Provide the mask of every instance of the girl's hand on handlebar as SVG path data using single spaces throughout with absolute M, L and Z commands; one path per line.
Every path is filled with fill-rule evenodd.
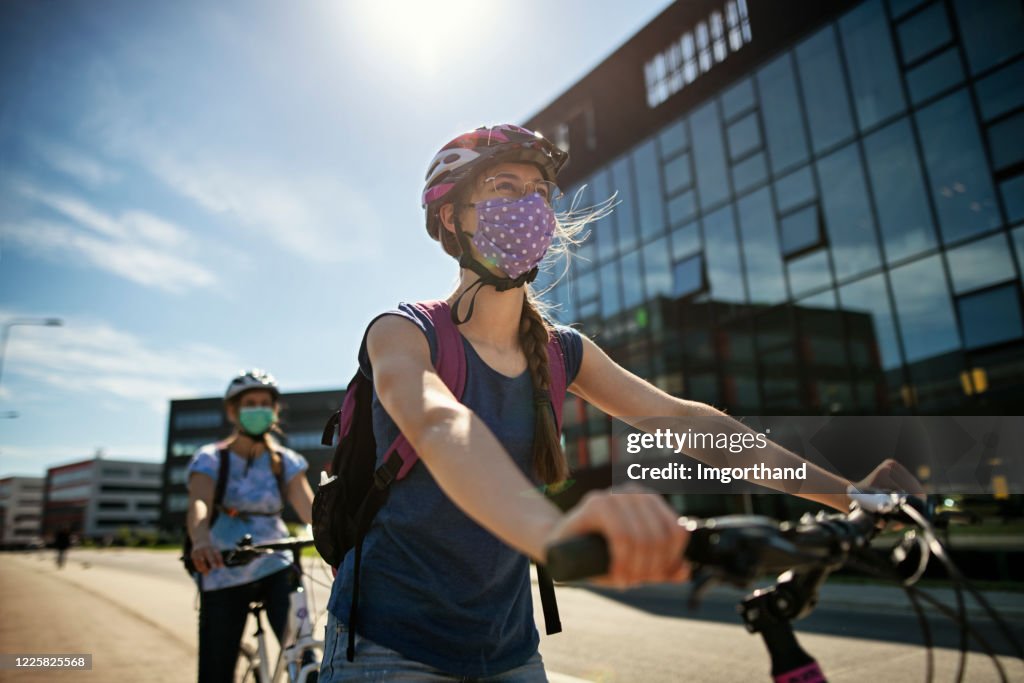
M 191 554 L 192 561 L 198 571 L 204 575 L 208 573 L 213 569 L 224 567 L 223 558 L 220 551 L 216 550 L 209 541 L 193 546 Z
M 595 580 L 598 583 L 623 588 L 645 582 L 677 582 L 689 579 L 690 568 L 683 555 L 690 534 L 678 524 L 678 515 L 659 495 L 631 485 L 612 491 L 591 491 L 573 508 L 562 519 L 554 529 L 546 544 L 593 532 L 599 533 L 605 537 L 609 546 L 610 568 L 608 574 Z

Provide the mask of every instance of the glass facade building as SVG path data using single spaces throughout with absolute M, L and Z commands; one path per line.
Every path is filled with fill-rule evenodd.
M 675 3 L 573 88 L 526 123 L 569 147 L 566 195 L 590 206 L 614 194 L 619 202 L 611 216 L 591 225 L 589 236 L 564 263 L 538 280 L 561 323 L 576 323 L 618 362 L 673 394 L 707 402 L 736 415 L 827 414 L 1020 414 L 1024 408 L 1024 323 L 1021 274 L 1024 263 L 1024 7 L 1019 0 L 877 0 L 842 2 L 801 3 L 742 1 Z M 566 406 L 566 449 L 576 468 L 600 466 L 609 460 L 611 424 L 600 412 L 573 398 Z

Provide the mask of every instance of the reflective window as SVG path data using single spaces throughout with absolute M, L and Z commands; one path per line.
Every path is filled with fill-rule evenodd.
M 952 305 L 939 256 L 933 256 L 893 269 L 890 273 L 897 314 L 907 362 L 911 363 L 958 349 L 960 342 Z
M 693 150 L 695 167 L 700 170 L 696 175 L 697 185 L 701 208 L 706 209 L 727 199 L 729 191 L 726 169 L 725 153 L 722 141 L 722 133 L 715 107 L 716 102 L 712 101 L 694 111 L 690 118 L 690 124 L 693 131 Z
M 709 284 L 711 288 L 711 298 L 716 301 L 729 302 L 746 302 L 743 279 L 740 264 L 738 241 L 731 208 L 727 206 L 705 216 L 703 220 L 703 227 Z
M 814 295 L 809 296 L 800 300 L 797 305 L 803 307 L 837 309 L 838 305 L 835 289 L 830 289 Z
M 661 184 L 658 169 L 658 159 L 653 140 L 649 140 L 637 147 L 633 153 L 634 171 L 636 175 L 636 186 L 641 234 L 643 240 L 664 233 L 664 214 L 662 200 Z
M 791 56 L 788 52 L 761 69 L 757 74 L 758 88 L 760 94 L 762 113 L 771 168 L 774 173 L 785 170 L 807 160 L 808 152 L 793 69 Z
M 1023 226 L 1012 231 L 1011 232 L 1012 238 L 1017 256 L 1018 267 L 1024 270 L 1024 226 Z
M 703 256 L 699 254 L 679 262 L 673 267 L 672 276 L 673 282 L 672 295 L 677 298 L 684 297 L 705 289 L 703 274 Z
M 790 288 L 793 297 L 797 297 L 809 291 L 831 285 L 832 281 L 828 259 L 827 250 L 820 250 L 813 253 L 787 261 L 786 267 L 788 272 Z
M 637 250 L 623 256 L 620 262 L 623 287 L 623 303 L 626 309 L 632 308 L 644 302 L 643 281 L 640 260 L 640 255 Z
M 790 174 L 779 178 L 774 183 L 776 200 L 779 210 L 783 212 L 812 200 L 817 196 L 814 186 L 814 182 L 810 166 L 806 166 Z
M 845 80 L 840 64 L 833 26 L 831 24 L 797 46 L 795 53 L 806 106 L 813 150 L 818 152 L 831 147 L 850 137 L 854 132 L 850 114 L 850 106 L 844 84 Z
M 958 48 L 952 47 L 911 70 L 907 74 L 907 85 L 912 102 L 917 104 L 961 83 L 965 79 Z
M 692 181 L 690 166 L 690 155 L 684 153 L 664 165 L 666 189 L 666 193 L 671 195 L 691 185 Z
M 923 252 L 936 245 L 933 223 L 911 128 L 907 119 L 901 120 L 864 138 L 864 148 L 884 246 L 886 260 L 891 263 Z
M 222 424 L 222 413 L 218 410 L 206 410 L 202 411 L 181 412 L 176 414 L 174 418 L 174 429 L 200 429 L 218 427 Z
M 1024 83 L 1024 60 L 1017 61 L 974 83 L 982 116 L 986 120 L 992 119 L 1023 105 L 1024 105 L 1024 88 L 1020 84 Z
M 721 100 L 723 112 L 723 116 L 728 120 L 754 107 L 755 100 L 751 78 L 745 78 L 724 91 L 721 96 Z
M 616 217 L 620 212 L 617 206 L 612 215 L 596 223 L 592 223 L 588 226 L 592 233 L 597 239 L 597 257 L 599 261 L 605 262 L 614 256 L 617 251 L 618 241 L 616 231 Z M 593 196 L 597 202 L 605 201 L 613 195 L 615 191 L 611 183 L 611 174 L 607 169 L 603 169 L 590 178 L 593 186 Z
M 612 187 L 617 191 L 620 203 L 616 208 L 614 213 L 619 241 L 619 251 L 627 251 L 637 244 L 637 237 L 634 213 L 636 209 L 636 204 L 631 176 L 628 156 L 624 156 L 612 163 Z
M 685 121 L 680 119 L 662 130 L 658 135 L 658 140 L 662 155 L 665 159 L 671 157 L 684 150 L 688 144 L 688 139 L 685 126 Z
M 678 260 L 695 252 L 700 250 L 701 246 L 701 241 L 698 224 L 694 222 L 675 229 L 671 234 L 672 256 L 674 260 Z
M 780 302 L 786 299 L 785 282 L 776 227 L 768 189 L 765 188 L 737 201 L 745 269 L 750 287 L 751 302 L 770 303 Z
M 728 126 L 727 135 L 731 159 L 738 159 L 761 146 L 761 142 L 756 113 L 751 113 Z
M 822 239 L 820 221 L 817 204 L 813 204 L 781 218 L 780 225 L 782 252 L 785 255 L 795 254 L 821 243 Z
M 943 2 L 936 2 L 931 6 L 900 23 L 897 28 L 904 63 L 911 63 L 928 53 L 952 41 L 952 34 Z
M 987 286 L 1005 280 L 1014 278 L 1016 274 L 1006 236 L 1001 233 L 946 251 L 954 292 L 961 293 Z
M 1016 285 L 1009 285 L 959 297 L 957 303 L 966 348 L 977 348 L 1016 339 L 1024 335 L 1024 325 L 1021 320 L 1020 299 Z
M 733 186 L 736 193 L 740 194 L 765 181 L 768 175 L 764 152 L 759 152 L 735 164 L 732 169 Z
M 942 237 L 947 242 L 957 240 L 998 226 L 1000 222 L 981 139 L 967 93 L 961 90 L 916 113 L 933 198 L 938 212 Z
M 666 238 L 662 238 L 645 246 L 643 250 L 644 269 L 646 280 L 646 290 L 648 298 L 653 298 L 661 295 L 666 296 L 671 293 L 673 285 L 668 242 Z
M 873 324 L 873 331 L 883 369 L 893 369 L 901 364 L 899 344 L 884 277 L 880 274 L 848 284 L 838 289 L 841 309 L 853 313 L 863 313 L 870 316 Z
M 686 191 L 668 201 L 669 223 L 674 225 L 693 218 L 696 213 L 696 203 L 693 191 Z
M 929 0 L 889 0 L 890 9 L 893 17 L 896 18 L 905 14 L 916 7 Z
M 1006 168 L 1024 159 L 1024 113 L 1018 113 L 991 126 L 988 130 L 988 134 L 993 162 L 996 169 Z
M 954 0 L 954 6 L 971 71 L 976 74 L 1024 50 L 1024 10 L 1019 0 Z
M 1000 188 L 1007 214 L 1007 219 L 1011 224 L 1024 219 L 1024 174 L 1001 183 Z
M 592 300 L 597 298 L 600 289 L 600 285 L 596 271 L 592 271 L 577 276 L 575 280 L 577 287 L 577 296 L 580 303 Z
M 856 115 L 861 130 L 868 128 L 887 118 L 903 111 L 905 107 L 900 81 L 897 59 L 892 45 L 888 21 L 880 0 L 872 0 L 861 5 L 845 15 L 838 22 L 850 78 Z
M 577 262 L 582 269 L 588 269 L 592 267 L 597 255 L 596 240 L 597 236 L 595 231 L 585 231 L 585 239 L 575 247 L 575 254 L 580 258 Z M 578 201 L 578 206 L 585 207 L 593 205 L 595 201 L 595 194 L 591 178 L 582 183 L 564 190 L 570 203 Z
M 880 260 L 873 221 L 868 201 L 860 159 L 855 145 L 850 145 L 820 160 L 817 165 L 822 191 L 822 202 L 828 238 L 832 251 L 837 278 L 841 280 L 879 266 Z
M 616 262 L 610 262 L 602 266 L 599 271 L 600 275 L 601 297 L 601 313 L 602 317 L 607 319 L 619 313 L 622 309 L 622 300 L 620 294 L 619 286 L 618 265 Z

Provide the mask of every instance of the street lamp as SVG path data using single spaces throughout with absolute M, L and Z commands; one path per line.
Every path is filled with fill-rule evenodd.
M 20 325 L 25 326 L 29 325 L 58 327 L 63 325 L 63 321 L 59 318 L 15 318 L 3 324 L 2 334 L 0 334 L 0 381 L 2 381 L 2 374 L 4 357 L 7 343 L 11 328 Z

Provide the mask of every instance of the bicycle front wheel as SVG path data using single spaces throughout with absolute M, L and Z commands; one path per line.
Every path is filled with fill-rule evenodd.
M 234 680 L 239 683 L 259 683 L 258 664 L 258 660 L 256 651 L 253 647 L 243 644 L 240 648 L 235 668 Z

